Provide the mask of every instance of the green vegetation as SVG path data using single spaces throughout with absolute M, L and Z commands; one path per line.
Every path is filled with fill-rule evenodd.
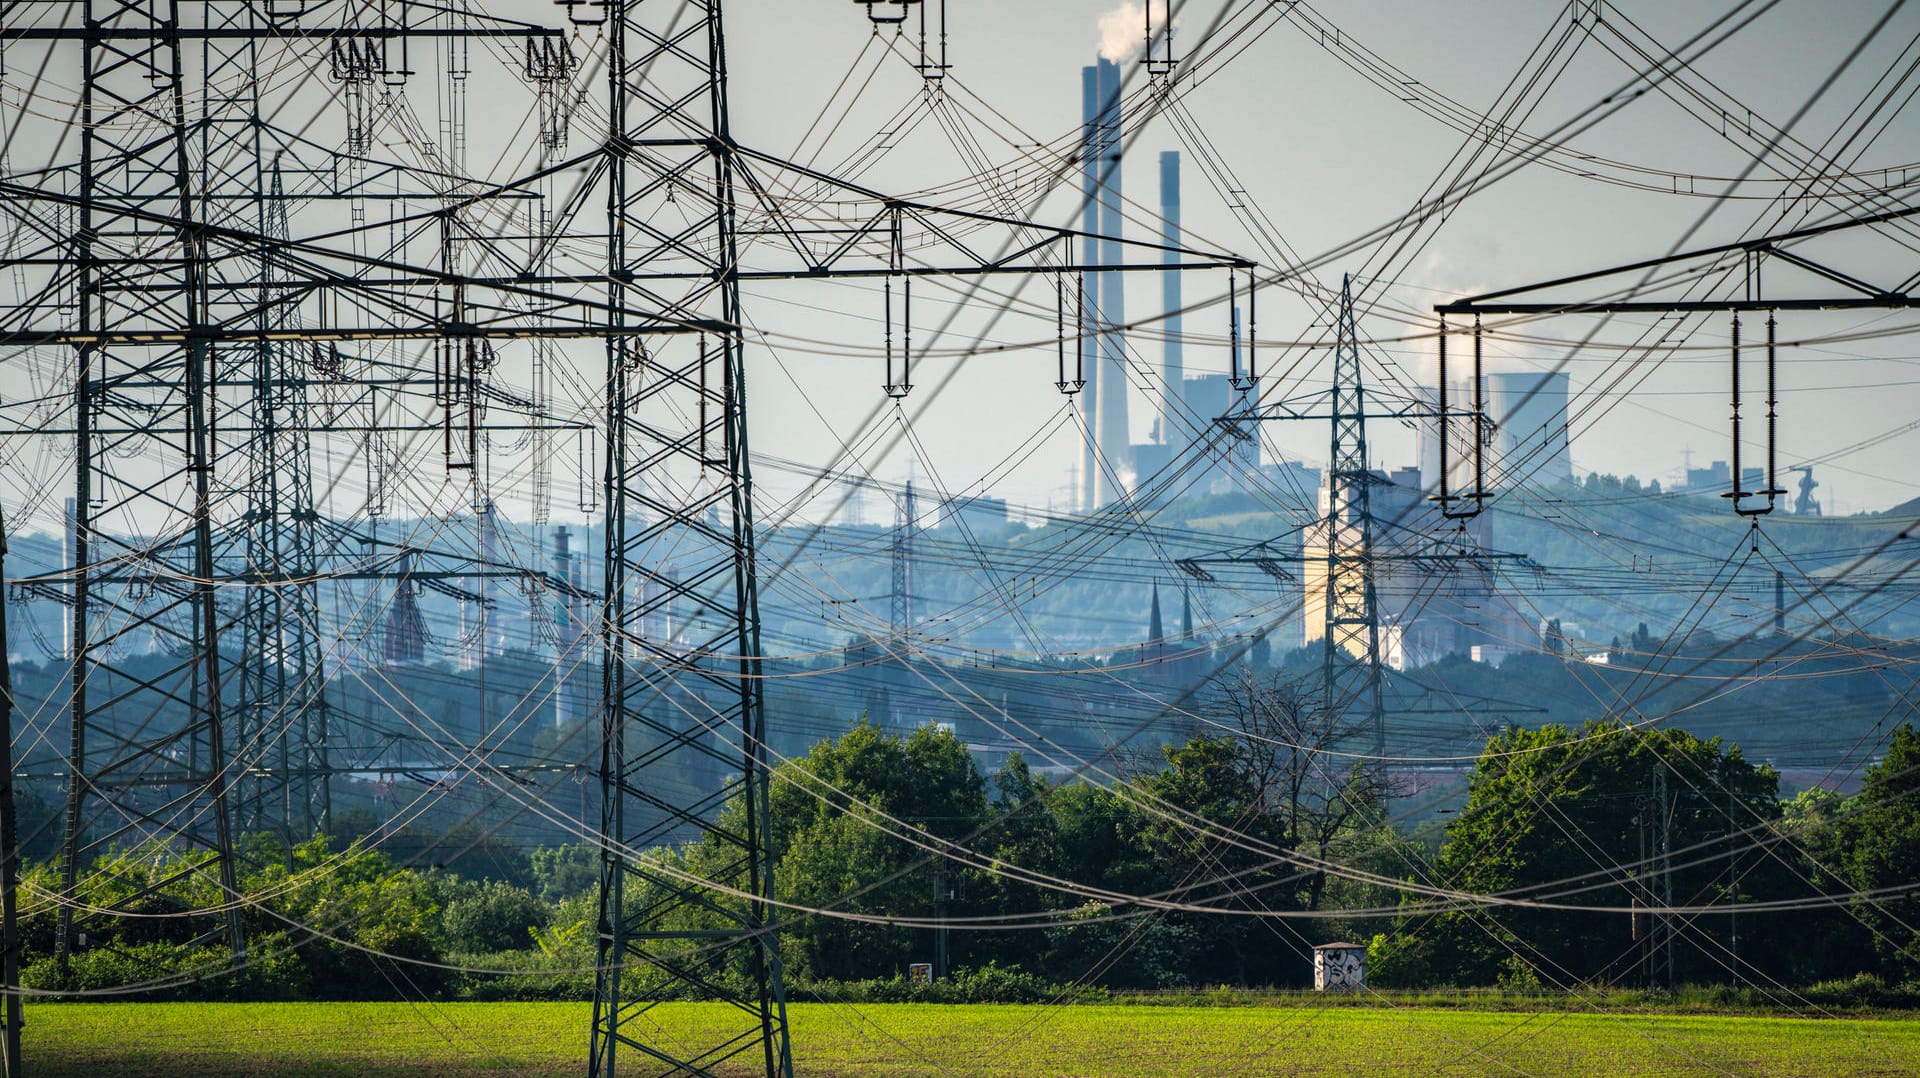
M 1616 1078 L 1627 1075 L 1908 1075 L 1920 1073 L 1920 1021 L 1909 1019 L 1792 1019 L 1747 1016 L 1615 1013 L 1598 1006 L 1560 1001 L 1565 1010 L 1520 1012 L 1412 1006 L 1381 998 L 1366 1006 L 1324 1006 L 1321 999 L 1294 997 L 1266 1007 L 988 1006 L 930 1008 L 911 1004 L 794 1004 L 790 1019 L 801 1073 L 813 1078 L 917 1078 L 929 1074 L 1007 1078 L 1170 1078 L 1413 1072 L 1429 1074 L 1525 1073 Z M 41 1004 L 28 1007 L 25 1050 L 35 1075 L 45 1078 L 122 1078 L 355 1075 L 359 1078 L 445 1074 L 573 1075 L 583 1066 L 587 1008 L 578 1004 L 389 1004 Z M 668 1004 L 649 1013 L 660 1036 L 701 1038 L 704 1026 L 724 1020 L 724 1004 Z
M 1407 831 L 1392 816 L 1390 781 L 1333 751 L 1347 737 L 1289 685 L 1249 677 L 1213 696 L 1218 735 L 1189 738 L 1115 785 L 1047 781 L 1016 755 L 987 777 L 951 732 L 930 726 L 903 737 L 862 723 L 780 768 L 772 790 L 777 897 L 856 916 L 788 915 L 780 934 L 792 998 L 1018 1003 L 1214 985 L 1269 991 L 1306 985 L 1310 945 L 1339 938 L 1371 941 L 1372 981 L 1390 987 L 1494 986 L 1521 993 L 1589 985 L 1627 988 L 1740 985 L 1790 1013 L 1852 1004 L 1906 1006 L 1920 987 L 1920 901 L 1905 892 L 1920 873 L 1920 733 L 1901 727 L 1855 797 L 1807 793 L 1782 803 L 1772 769 L 1747 763 L 1736 748 L 1674 730 L 1602 724 L 1509 731 L 1489 742 L 1453 823 Z M 159 1000 L 589 1000 L 593 988 L 597 856 L 579 847 L 448 857 L 438 869 L 322 836 L 292 849 L 251 835 L 240 880 L 250 962 L 231 972 L 217 930 L 218 889 L 173 852 L 140 848 L 107 856 L 82 875 L 81 908 L 125 908 L 145 916 L 82 916 L 87 938 L 64 969 L 52 953 L 58 874 L 43 862 L 25 876 L 26 987 L 78 998 L 134 992 Z M 951 918 L 939 990 L 927 997 L 905 987 L 909 964 L 940 960 L 934 929 L 858 917 Z M 628 890 L 629 914 L 672 908 L 652 929 L 701 929 L 706 910 L 662 905 L 638 887 Z M 650 850 L 646 856 L 707 876 L 716 851 L 698 845 Z M 1714 908 L 1691 918 L 1632 918 L 1629 908 L 1669 903 Z M 1523 900 L 1471 909 L 1435 902 L 1433 889 Z M 1088 899 L 1086 893 L 1159 897 L 1177 908 Z M 1824 981 L 1855 985 L 1851 998 L 1807 989 Z M 1877 905 L 1824 897 L 1890 890 Z M 1043 922 L 1038 928 L 999 929 L 1000 918 Z M 1738 901 L 1738 929 L 1721 911 Z M 937 850 L 972 851 L 949 862 Z
M 782 929 L 795 1048 L 807 1076 L 1214 1076 L 1419 1071 L 1577 1075 L 1920 1075 L 1920 972 L 1914 948 L 1915 901 L 1741 914 L 1740 986 L 1733 988 L 1717 921 L 1699 916 L 1674 934 L 1675 989 L 1661 991 L 1626 915 L 1511 906 L 1419 913 L 1428 886 L 1623 907 L 1651 893 L 1655 828 L 1669 836 L 1675 903 L 1718 904 L 1728 898 L 1726 849 L 1741 850 L 1737 895 L 1746 903 L 1906 886 L 1920 874 L 1920 733 L 1901 727 L 1855 797 L 1812 792 L 1781 801 L 1775 774 L 1718 741 L 1606 723 L 1510 731 L 1489 742 L 1451 826 L 1401 831 L 1389 780 L 1332 751 L 1351 732 L 1330 728 L 1314 702 L 1282 682 L 1247 678 L 1211 696 L 1217 733 L 1168 746 L 1110 787 L 1046 780 L 1017 757 L 985 776 L 951 732 L 929 726 L 903 737 L 862 723 L 784 767 L 772 789 L 780 897 L 855 912 L 989 918 L 1047 910 L 1058 922 L 1040 931 L 951 931 L 952 968 L 932 986 L 911 983 L 904 968 L 933 954 L 931 930 L 817 917 L 791 917 Z M 325 837 L 291 848 L 251 835 L 242 882 L 251 963 L 236 973 L 210 934 L 218 893 L 171 852 L 121 851 L 84 873 L 83 907 L 128 906 L 162 917 L 88 918 L 89 940 L 64 972 L 50 953 L 55 875 L 44 863 L 28 873 L 26 985 L 90 1001 L 29 1003 L 25 1050 L 36 1075 L 285 1075 L 574 1074 L 582 1064 L 592 979 L 596 856 L 578 847 L 440 858 L 435 869 Z M 1374 991 L 1351 997 L 1304 992 L 1306 944 L 1336 937 L 1372 939 Z M 725 1007 L 691 998 L 648 1010 L 643 1037 L 710 1039 Z M 1045 884 L 1048 878 L 1230 912 L 1099 903 Z M 947 841 L 1031 874 L 1018 878 L 927 855 Z M 647 853 L 700 873 L 713 853 L 695 844 Z M 1364 868 L 1372 878 L 1356 882 L 1326 865 Z
M 1452 890 L 1568 904 L 1584 910 L 1502 906 L 1404 917 L 1373 940 L 1373 978 L 1387 985 L 1610 983 L 1758 983 L 1779 988 L 1869 972 L 1896 984 L 1920 978 L 1915 921 L 1920 902 L 1899 892 L 1920 878 L 1920 732 L 1902 725 L 1853 798 L 1823 793 L 1780 803 L 1773 769 L 1746 763 L 1738 749 L 1669 728 L 1638 729 L 1597 721 L 1575 731 L 1554 724 L 1491 739 L 1472 776 L 1468 803 L 1450 826 L 1425 878 Z M 1738 924 L 1717 909 L 1757 903 L 1798 903 L 1823 894 L 1891 891 L 1879 901 L 1746 914 Z M 1628 915 L 1634 906 L 1711 906 L 1715 912 L 1683 919 Z

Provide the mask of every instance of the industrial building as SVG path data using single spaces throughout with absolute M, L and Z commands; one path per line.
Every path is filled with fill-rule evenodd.
M 1329 493 L 1324 480 L 1319 488 L 1318 523 L 1308 529 L 1301 553 L 1302 644 L 1316 644 L 1324 638 L 1329 582 L 1329 531 L 1340 557 L 1366 557 L 1372 567 L 1371 579 L 1379 621 L 1381 662 L 1395 670 L 1424 665 L 1452 655 L 1488 660 L 1515 648 L 1527 635 L 1526 627 L 1497 593 L 1491 542 L 1493 515 L 1483 514 L 1457 525 L 1444 521 L 1427 497 L 1419 468 L 1407 467 L 1391 471 L 1373 471 L 1370 498 L 1372 551 L 1358 550 L 1360 530 L 1356 519 L 1329 523 Z
M 1481 464 L 1487 489 L 1499 490 L 1522 486 L 1549 487 L 1573 478 L 1568 429 L 1570 381 L 1565 373 L 1527 371 L 1486 374 L 1480 398 L 1486 406 L 1485 453 Z M 1475 473 L 1473 410 L 1477 401 L 1471 377 L 1448 384 L 1447 463 L 1448 490 L 1453 494 L 1474 489 Z M 1420 421 L 1418 469 L 1421 482 L 1431 491 L 1439 490 L 1441 469 L 1440 422 L 1430 414 Z M 1431 413 L 1441 404 L 1436 390 L 1423 389 L 1420 396 Z

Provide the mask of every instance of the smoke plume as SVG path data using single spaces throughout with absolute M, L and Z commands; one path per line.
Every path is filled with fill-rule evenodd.
M 1141 54 L 1145 45 L 1146 9 L 1142 4 L 1127 0 L 1115 9 L 1099 16 L 1098 25 L 1100 40 L 1099 56 L 1117 64 Z M 1145 0 L 1153 6 L 1153 27 L 1157 38 L 1167 33 L 1168 17 L 1167 0 Z

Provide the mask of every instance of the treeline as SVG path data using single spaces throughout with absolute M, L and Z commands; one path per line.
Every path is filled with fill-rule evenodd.
M 848 992 L 848 984 L 901 985 L 911 963 L 933 962 L 950 998 L 1047 998 L 1059 992 L 1308 984 L 1313 944 L 1344 938 L 1369 944 L 1373 982 L 1385 986 L 1499 985 L 1511 989 L 1737 984 L 1765 991 L 1869 974 L 1891 985 L 1920 979 L 1920 735 L 1902 726 L 1852 798 L 1814 790 L 1782 802 L 1776 773 L 1727 745 L 1678 731 L 1605 724 L 1508 731 L 1485 744 L 1459 812 L 1418 824 L 1406 817 L 1422 802 L 1403 774 L 1375 769 L 1311 699 L 1280 683 L 1246 680 L 1210 698 L 1212 727 L 1135 760 L 1122 776 L 1046 775 L 1020 755 L 984 774 L 960 740 L 936 725 L 901 734 L 862 722 L 779 769 L 769 789 L 781 947 L 792 998 Z M 379 852 L 321 837 L 290 850 L 254 835 L 238 857 L 249 963 L 235 972 L 220 935 L 228 906 L 208 876 L 172 851 L 125 850 L 85 871 L 73 913 L 88 935 L 64 965 L 53 952 L 60 884 L 51 864 L 30 869 L 23 888 L 27 987 L 65 992 L 261 998 L 580 998 L 592 992 L 599 855 L 584 845 L 459 859 L 450 870 L 410 867 L 404 851 Z M 699 844 L 647 852 L 665 869 L 707 872 L 725 852 Z M 653 909 L 655 896 L 628 887 L 629 914 Z
M 1576 730 L 1558 726 L 1513 731 L 1492 739 L 1475 765 L 1467 804 L 1449 826 L 1423 881 L 1440 890 L 1491 896 L 1485 902 L 1428 913 L 1423 895 L 1407 895 L 1408 910 L 1373 941 L 1374 974 L 1384 985 L 1499 984 L 1511 986 L 1734 984 L 1773 990 L 1864 975 L 1899 984 L 1920 978 L 1920 737 L 1909 724 L 1898 728 L 1852 798 L 1815 787 L 1783 802 L 1776 772 L 1745 760 L 1738 749 L 1670 728 L 1646 729 L 1596 721 Z

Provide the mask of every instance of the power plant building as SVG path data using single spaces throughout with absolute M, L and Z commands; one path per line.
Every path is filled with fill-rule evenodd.
M 1486 375 L 1488 406 L 1495 428 L 1492 460 L 1488 480 L 1497 490 L 1520 486 L 1551 486 L 1573 478 L 1568 436 L 1569 378 L 1562 372 L 1511 372 Z
M 1484 395 L 1488 425 L 1484 458 L 1484 478 L 1489 490 L 1499 490 L 1522 486 L 1548 487 L 1573 478 L 1568 434 L 1569 378 L 1562 372 L 1509 372 L 1484 375 Z M 1446 458 L 1449 494 L 1472 491 L 1475 480 L 1473 411 L 1475 397 L 1470 377 L 1449 385 Z M 1430 415 L 1420 421 L 1419 478 L 1429 493 L 1438 493 L 1441 467 L 1440 423 Z M 1437 410 L 1440 403 L 1437 393 L 1425 388 L 1421 394 L 1429 410 Z
M 1422 484 L 1420 468 L 1373 472 L 1369 495 L 1372 524 L 1371 562 L 1381 663 L 1395 669 L 1423 666 L 1448 656 L 1489 656 L 1517 649 L 1529 634 L 1496 592 L 1495 561 L 1477 556 L 1489 549 L 1492 517 L 1486 513 L 1466 522 L 1466 531 L 1439 527 L 1441 521 Z M 1329 530 L 1343 557 L 1360 557 L 1358 520 L 1328 523 L 1329 495 L 1324 478 L 1318 491 L 1318 523 L 1307 531 L 1302 550 L 1302 644 L 1317 644 L 1324 638 L 1327 608 Z

